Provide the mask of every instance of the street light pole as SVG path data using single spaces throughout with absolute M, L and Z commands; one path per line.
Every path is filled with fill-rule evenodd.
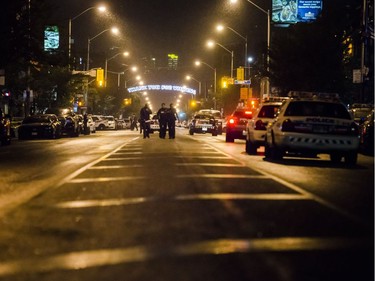
M 189 75 L 187 75 L 186 78 L 188 80 L 192 79 L 193 80 L 197 82 L 199 86 L 199 95 L 201 95 L 201 81 L 200 81 Z
M 217 82 L 217 73 L 216 68 L 215 68 L 208 64 L 202 61 L 196 61 L 195 64 L 198 65 L 203 64 L 210 68 L 214 71 L 214 92 L 216 95 L 217 84 L 216 86 Z M 205 98 L 206 100 L 206 95 Z
M 245 60 L 244 65 L 245 71 L 246 73 L 247 63 L 247 57 L 248 43 L 247 36 L 244 36 L 242 35 L 238 32 L 232 28 L 228 26 L 225 27 L 230 30 L 245 41 Z M 217 25 L 217 30 L 220 31 L 224 28 L 223 26 L 219 25 L 218 27 Z M 246 74 L 245 72 L 245 76 L 246 78 Z
M 88 48 L 87 57 L 87 68 L 86 68 L 88 72 L 90 69 L 89 65 L 90 63 L 90 49 L 91 41 L 95 39 L 104 33 L 110 30 L 112 30 L 112 32 L 117 33 L 118 33 L 118 29 L 116 28 L 108 28 L 110 29 L 106 29 L 99 33 L 93 37 L 92 38 L 88 38 L 88 43 L 87 50 Z
M 214 44 L 218 45 L 219 46 L 229 53 L 231 54 L 231 78 L 233 78 L 233 67 L 234 53 L 235 52 L 231 51 L 224 46 L 217 42 L 209 41 L 208 44 L 209 48 L 210 47 Z
M 131 67 L 130 67 L 124 70 L 122 74 L 124 75 L 124 79 L 125 81 L 124 86 L 126 90 L 127 86 L 127 82 L 131 80 L 132 79 L 126 80 L 125 73 L 129 70 L 133 71 L 131 72 L 136 72 L 138 71 L 138 67 L 137 66 L 133 66 Z
M 269 55 L 270 49 L 270 40 L 271 26 L 270 9 L 266 10 L 262 8 L 258 5 L 250 0 L 245 0 L 254 6 L 267 15 L 267 70 L 269 73 L 269 67 L 270 59 Z M 235 3 L 238 1 L 236 0 L 230 0 L 231 3 Z
M 119 55 L 122 54 L 125 56 L 127 56 L 130 54 L 127 52 L 120 52 L 116 54 L 108 59 L 106 57 L 105 64 L 105 70 L 104 74 L 105 78 L 104 77 L 105 82 L 104 84 L 106 88 L 107 85 L 107 81 L 108 65 L 108 61 L 112 60 L 113 59 Z
M 68 48 L 68 63 L 70 69 L 71 52 L 72 38 L 72 21 L 76 19 L 87 12 L 93 9 L 98 8 L 96 7 L 90 7 L 88 8 L 74 17 L 69 19 L 68 34 L 69 39 Z M 103 12 L 107 9 L 103 6 L 99 6 L 101 7 L 98 7 L 99 11 Z

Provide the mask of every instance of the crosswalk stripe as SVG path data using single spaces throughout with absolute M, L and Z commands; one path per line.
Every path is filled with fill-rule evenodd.
M 106 207 L 122 206 L 152 202 L 171 201 L 182 201 L 205 200 L 275 200 L 311 200 L 311 198 L 305 196 L 300 194 L 288 194 L 278 193 L 256 194 L 222 193 L 215 193 L 213 194 L 190 194 L 180 195 L 168 197 L 147 197 L 125 198 L 117 198 L 97 200 L 82 200 L 68 201 L 57 203 L 53 207 L 65 209 L 85 208 Z
M 152 260 L 159 260 L 163 258 L 175 258 L 191 256 L 212 255 L 226 255 L 240 253 L 245 254 L 258 253 L 316 251 L 328 250 L 333 251 L 351 250 L 352 251 L 361 251 L 368 250 L 371 244 L 367 239 L 334 237 L 327 238 L 305 237 L 278 237 L 274 238 L 225 239 L 209 240 L 161 248 L 155 247 L 135 246 L 135 247 L 111 249 L 102 249 L 72 252 L 54 255 L 47 257 L 34 257 L 30 259 L 24 259 L 0 263 L 0 276 L 8 276 L 20 274 L 30 274 L 44 272 L 44 273 L 59 270 L 79 270 L 105 266 L 111 266 L 115 265 L 139 262 L 146 262 Z

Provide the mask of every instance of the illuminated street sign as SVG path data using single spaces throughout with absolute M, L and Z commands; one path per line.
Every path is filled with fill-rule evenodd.
M 127 89 L 129 93 L 135 92 L 146 91 L 175 91 L 190 94 L 196 95 L 196 90 L 194 89 L 183 86 L 171 85 L 141 85 L 143 86 L 138 86 L 129 88 Z

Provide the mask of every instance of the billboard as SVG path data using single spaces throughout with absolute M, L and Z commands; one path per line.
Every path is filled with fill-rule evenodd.
M 300 22 L 310 22 L 316 20 L 322 10 L 323 0 L 272 0 L 272 22 L 280 24 L 292 24 Z
M 59 30 L 57 26 L 46 26 L 44 32 L 44 50 L 46 51 L 50 51 L 55 50 L 59 48 Z

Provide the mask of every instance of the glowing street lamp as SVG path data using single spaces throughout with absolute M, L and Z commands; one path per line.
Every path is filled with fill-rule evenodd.
M 215 68 L 208 64 L 202 61 L 198 60 L 196 60 L 195 63 L 196 66 L 201 66 L 199 65 L 203 64 L 210 68 L 214 71 L 214 93 L 216 93 L 216 89 L 217 77 L 217 73 L 216 68 Z
M 87 71 L 91 70 L 90 69 L 89 67 L 90 59 L 90 49 L 91 41 L 95 39 L 104 33 L 108 31 L 110 31 L 114 34 L 117 35 L 119 33 L 119 29 L 116 27 L 111 27 L 113 28 L 106 29 L 102 31 L 93 37 L 88 39 L 88 44 L 87 61 Z
M 270 59 L 269 55 L 270 47 L 270 39 L 271 25 L 270 14 L 270 10 L 266 10 L 260 7 L 260 6 L 249 0 L 245 0 L 267 15 L 267 71 L 269 71 L 269 67 Z M 230 3 L 234 4 L 237 3 L 238 0 L 230 0 Z
M 219 43 L 211 40 L 210 39 L 207 43 L 207 45 L 209 48 L 213 48 L 215 44 L 219 46 L 229 53 L 231 54 L 231 78 L 233 78 L 233 65 L 234 53 L 235 52 L 231 51 Z
M 91 7 L 85 10 L 79 14 L 74 17 L 69 19 L 69 25 L 68 30 L 69 36 L 68 53 L 68 61 L 70 65 L 71 55 L 72 35 L 72 24 L 73 20 L 77 19 L 79 17 L 89 11 L 93 9 L 97 9 L 98 11 L 102 13 L 106 11 L 106 7 L 104 6 L 101 6 L 97 7 Z
M 242 35 L 238 32 L 232 28 L 228 26 L 224 26 L 220 24 L 216 26 L 216 28 L 218 32 L 221 32 L 226 28 L 230 30 L 245 41 L 245 64 L 244 62 L 245 72 L 246 72 L 247 64 L 247 53 L 248 45 L 247 36 L 244 36 Z M 245 73 L 245 78 L 246 76 L 246 74 Z
M 138 85 L 139 84 L 141 85 L 145 82 L 141 81 L 142 79 L 140 75 L 138 75 L 133 79 L 131 79 L 125 80 L 125 88 L 127 88 L 127 83 L 132 80 L 136 80 L 136 82 L 137 80 L 136 85 L 138 81 Z
M 199 94 L 201 94 L 201 81 L 199 81 L 193 77 L 189 75 L 188 74 L 185 78 L 187 79 L 185 80 L 193 80 L 197 82 L 199 86 Z
M 104 72 L 105 78 L 105 88 L 107 85 L 107 79 L 108 65 L 108 61 L 109 61 L 115 58 L 121 54 L 125 57 L 128 57 L 129 56 L 129 52 L 120 52 L 111 57 L 105 60 L 105 74 Z

